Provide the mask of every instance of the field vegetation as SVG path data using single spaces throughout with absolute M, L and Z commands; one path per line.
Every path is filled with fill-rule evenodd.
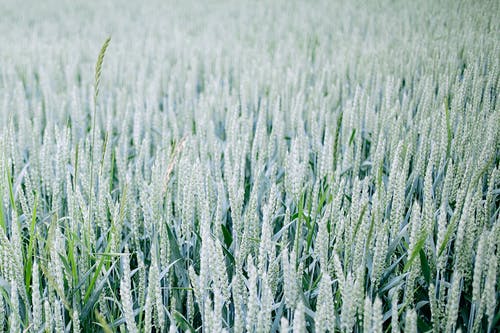
M 408 332 L 494 332 L 500 327 L 500 101 L 500 1 L 268 1 L 243 2 L 229 1 L 13 1 L 0 1 L 0 332 Z

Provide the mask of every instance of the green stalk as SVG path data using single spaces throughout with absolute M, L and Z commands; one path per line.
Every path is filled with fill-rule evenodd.
M 95 146 L 96 124 L 96 118 L 97 102 L 99 91 L 99 86 L 101 75 L 103 62 L 105 54 L 111 39 L 111 37 L 108 37 L 102 46 L 96 62 L 95 70 L 94 93 L 94 104 L 92 126 L 92 134 L 90 152 L 90 165 L 89 204 L 88 216 L 91 218 L 92 210 L 92 198 L 94 175 L 94 157 L 93 151 Z

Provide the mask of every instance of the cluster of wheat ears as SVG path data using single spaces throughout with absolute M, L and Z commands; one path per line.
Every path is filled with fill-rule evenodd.
M 0 2 L 0 265 L 0 332 L 357 332 L 494 332 L 500 327 L 500 101 L 500 1 L 283 1 L 257 2 L 90 1 Z

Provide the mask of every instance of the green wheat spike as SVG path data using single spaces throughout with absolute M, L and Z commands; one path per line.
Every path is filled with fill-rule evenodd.
M 94 92 L 94 103 L 96 103 L 99 91 L 99 84 L 101 76 L 102 66 L 106 51 L 109 45 L 111 38 L 112 37 L 108 37 L 102 46 L 96 62 L 95 71 Z

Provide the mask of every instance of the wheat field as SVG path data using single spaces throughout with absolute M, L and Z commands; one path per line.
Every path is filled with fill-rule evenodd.
M 443 0 L 315 1 L 126 1 L 2 0 L 0 12 L 0 332 L 411 332 L 496 332 L 500 326 L 500 48 L 500 1 Z

